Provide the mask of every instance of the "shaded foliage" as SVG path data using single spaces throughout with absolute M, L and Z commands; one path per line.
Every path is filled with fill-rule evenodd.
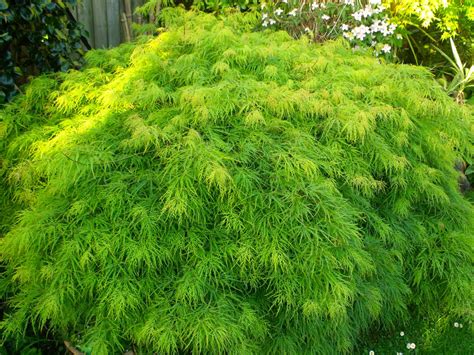
M 8 316 L 0 325 L 4 335 L 21 337 L 26 325 L 48 329 L 102 355 L 133 345 L 145 352 L 173 353 L 179 351 L 198 353 L 349 353 L 360 334 L 374 324 L 387 328 L 406 315 L 409 306 L 421 313 L 469 314 L 472 309 L 472 235 L 474 216 L 473 207 L 457 189 L 458 174 L 451 166 L 460 154 L 472 155 L 473 117 L 467 109 L 455 105 L 424 68 L 387 64 L 362 53 L 355 53 L 342 42 L 312 45 L 304 38 L 295 41 L 285 32 L 250 33 L 258 21 L 253 14 L 232 15 L 223 19 L 168 9 L 161 14 L 169 30 L 147 43 L 88 53 L 87 69 L 35 79 L 15 102 L 0 112 L 1 218 L 0 255 L 7 267 L 0 284 L 9 301 Z
M 36 0 L 32 1 L 18 0 L 13 1 L 7 0 L 0 0 L 0 25 L 1 29 L 0 40 L 0 104 L 11 100 L 18 91 L 18 87 L 26 81 L 29 76 L 52 71 L 65 71 L 79 66 L 82 53 L 80 40 L 83 33 L 78 23 L 68 16 L 67 7 L 76 4 L 76 0 Z

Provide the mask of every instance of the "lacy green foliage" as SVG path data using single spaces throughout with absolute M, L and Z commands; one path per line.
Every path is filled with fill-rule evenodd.
M 356 343 L 358 335 L 376 322 L 387 327 L 405 315 L 409 305 L 421 312 L 440 311 L 466 315 L 471 309 L 473 208 L 457 190 L 457 173 L 451 166 L 459 154 L 472 154 L 472 117 L 467 110 L 454 104 L 423 68 L 387 64 L 353 51 L 341 42 L 315 46 L 303 39 L 295 41 L 285 32 L 247 32 L 257 24 L 252 15 L 235 15 L 219 20 L 209 15 L 164 11 L 164 21 L 171 30 L 134 49 L 127 66 L 118 58 L 131 47 L 91 52 L 89 67 L 81 71 L 33 80 L 26 93 L 1 112 L 2 211 L 15 212 L 16 220 L 4 221 L 0 251 L 6 266 L 2 284 L 9 296 L 10 314 L 1 324 L 3 334 L 21 336 L 27 324 L 51 329 L 100 355 L 133 345 L 147 353 L 271 353 L 286 354 L 346 352 Z M 106 65 L 109 58 L 117 58 L 116 66 Z

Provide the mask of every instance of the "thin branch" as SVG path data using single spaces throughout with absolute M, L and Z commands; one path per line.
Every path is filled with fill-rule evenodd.
M 64 344 L 69 351 L 70 352 L 75 355 L 85 355 L 85 354 L 75 348 L 75 346 L 74 348 L 70 342 L 65 340 L 64 343 Z

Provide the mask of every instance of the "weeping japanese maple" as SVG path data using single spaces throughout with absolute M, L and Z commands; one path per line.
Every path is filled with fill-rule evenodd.
M 407 308 L 465 313 L 471 310 L 473 208 L 458 191 L 453 161 L 462 154 L 472 154 L 472 116 L 443 93 L 426 69 L 383 63 L 367 54 L 355 53 L 342 43 L 310 44 L 306 39 L 295 40 L 282 32 L 253 32 L 253 15 L 232 15 L 222 19 L 190 13 L 165 12 L 168 30 L 148 42 L 105 51 L 90 51 L 86 69 L 35 79 L 23 94 L 1 112 L 1 257 L 5 265 L 1 286 L 10 307 L 1 327 L 4 334 L 21 335 L 27 325 L 48 329 L 101 355 L 131 346 L 146 353 L 179 353 L 288 354 L 349 352 L 362 332 L 375 323 L 388 326 L 407 313 Z

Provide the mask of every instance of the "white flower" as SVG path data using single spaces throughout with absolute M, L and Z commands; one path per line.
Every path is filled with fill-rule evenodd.
M 402 330 L 400 333 L 400 337 L 401 335 L 403 337 L 405 334 Z
M 375 355 L 375 352 L 371 350 L 370 352 L 369 350 L 369 355 Z
M 288 0 L 282 0 L 283 3 L 287 4 L 288 2 Z
M 269 22 L 270 25 L 276 24 L 276 21 L 274 19 L 270 19 Z
M 369 6 L 366 6 L 362 11 L 361 9 L 361 13 L 362 17 L 366 18 L 371 16 L 374 12 L 373 8 Z
M 407 347 L 406 345 L 407 349 L 411 349 L 411 343 L 407 343 Z
M 382 13 L 385 9 L 386 8 L 382 5 L 378 6 L 378 7 L 374 9 L 374 14 L 378 14 Z
M 278 16 L 280 16 L 284 11 L 280 8 L 279 8 L 273 12 Z
M 262 25 L 263 27 L 267 27 L 268 26 L 268 22 L 267 21 L 263 21 Z
M 306 27 L 304 29 L 305 32 L 310 33 L 311 32 L 310 28 Z
M 393 34 L 396 27 L 397 26 L 393 25 L 389 25 L 389 24 L 384 18 L 384 20 L 379 27 L 379 31 L 385 36 L 388 36 Z M 395 28 L 393 27 L 394 26 L 395 26 Z
M 344 3 L 345 5 L 349 5 L 354 6 L 355 2 L 355 0 L 345 0 Z
M 371 46 L 374 47 L 376 46 L 377 42 L 375 41 L 371 41 Z
M 385 53 L 389 53 L 391 50 L 391 46 L 387 44 L 386 44 L 382 47 L 381 51 Z
M 266 7 L 266 3 L 262 3 L 260 6 L 261 9 L 264 9 Z
M 368 2 L 372 5 L 379 5 L 381 4 L 381 0 L 371 0 Z
M 379 20 L 375 20 L 370 27 L 372 33 L 375 33 L 380 31 L 384 28 L 382 22 Z
M 288 13 L 288 15 L 292 16 L 296 16 L 298 10 L 299 9 L 295 8 L 293 10 Z
M 347 24 L 343 24 L 341 27 L 341 30 L 344 31 L 348 31 L 349 30 L 349 26 Z
M 315 2 L 313 2 L 311 6 L 311 9 L 314 10 L 318 8 L 319 8 L 319 4 Z
M 352 32 L 344 32 L 343 35 L 343 37 L 349 40 L 351 40 L 355 37 L 354 36 Z
M 403 353 L 401 352 L 397 352 L 397 355 L 403 355 Z
M 401 34 L 397 34 L 396 37 L 397 39 L 401 40 L 403 38 Z
M 455 328 L 458 328 L 459 327 L 459 323 L 457 322 L 455 322 L 454 325 Z
M 411 349 L 415 349 L 416 348 L 416 344 L 415 343 L 411 343 L 410 347 Z
M 362 15 L 360 11 L 353 13 L 352 16 L 357 21 L 361 21 L 362 17 Z
M 320 6 L 321 9 L 325 9 L 326 7 L 325 3 L 321 3 Z
M 320 18 L 322 18 L 322 20 L 326 21 L 330 19 L 330 16 L 326 15 L 324 15 Z
M 459 326 L 461 328 L 463 328 L 463 324 L 460 323 Z
M 262 15 L 262 21 L 266 20 L 268 18 L 268 14 L 264 13 Z
M 354 37 L 360 40 L 364 40 L 366 36 L 366 34 L 370 33 L 370 28 L 364 25 L 362 25 L 353 29 L 352 34 L 353 32 Z

